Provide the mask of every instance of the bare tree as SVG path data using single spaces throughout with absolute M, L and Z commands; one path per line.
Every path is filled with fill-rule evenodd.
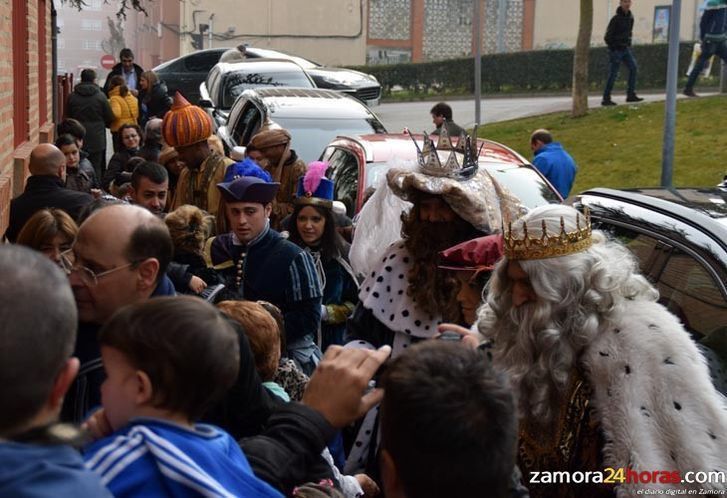
M 586 115 L 588 111 L 588 91 L 589 87 L 588 72 L 590 41 L 592 32 L 593 16 L 593 0 L 580 0 L 580 15 L 578 35 L 574 53 L 572 97 L 573 101 L 572 108 L 572 117 L 580 117 Z
M 117 0 L 118 8 L 116 15 L 118 19 L 126 19 L 126 14 L 129 9 L 147 14 L 143 4 L 150 0 Z M 60 0 L 60 3 L 69 5 L 81 11 L 87 4 L 85 0 Z M 104 0 L 105 4 L 111 3 L 110 0 Z
M 102 41 L 102 48 L 105 53 L 116 56 L 126 45 L 124 37 L 124 28 L 122 19 L 117 17 L 115 20 L 107 16 L 107 23 L 110 36 Z

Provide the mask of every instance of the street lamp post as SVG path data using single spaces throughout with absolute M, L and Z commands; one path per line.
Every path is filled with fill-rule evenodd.
M 473 34 L 474 42 L 474 71 L 475 115 L 475 123 L 476 125 L 481 123 L 481 0 L 474 0 L 474 6 Z
M 681 0 L 673 0 L 669 30 L 669 40 L 666 93 L 662 162 L 661 186 L 666 187 L 671 187 L 673 182 L 673 167 L 675 126 L 676 116 L 676 96 L 678 76 L 679 37 L 681 9 Z

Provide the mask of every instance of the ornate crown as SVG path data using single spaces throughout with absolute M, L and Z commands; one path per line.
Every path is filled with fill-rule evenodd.
M 561 216 L 560 223 L 561 229 L 559 235 L 548 235 L 545 220 L 542 221 L 542 232 L 540 237 L 529 237 L 527 224 L 523 221 L 523 239 L 514 238 L 512 232 L 512 223 L 508 223 L 504 236 L 504 250 L 507 260 L 528 260 L 543 259 L 562 256 L 580 252 L 590 247 L 592 243 L 590 214 L 586 208 L 584 215 L 585 226 L 581 227 L 580 213 L 576 218 L 576 231 L 566 232 L 563 218 Z
M 414 142 L 417 149 L 418 161 L 421 172 L 432 176 L 447 177 L 462 180 L 467 180 L 476 174 L 478 167 L 478 161 L 479 151 L 475 150 L 477 125 L 476 124 L 473 131 L 474 143 L 469 135 L 463 132 L 460 136 L 456 148 L 453 145 L 444 122 L 436 146 L 425 131 L 421 150 L 414 138 L 407 129 L 407 132 Z

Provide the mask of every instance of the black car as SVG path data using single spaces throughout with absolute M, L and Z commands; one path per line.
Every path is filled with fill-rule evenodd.
M 273 50 L 250 47 L 246 47 L 246 57 L 251 58 L 263 57 L 268 58 L 289 59 L 296 63 L 305 70 L 315 83 L 317 87 L 335 90 L 347 93 L 371 107 L 380 104 L 381 86 L 377 79 L 371 75 L 350 69 L 324 66 L 304 58 L 287 54 Z
M 199 51 L 176 58 L 156 66 L 153 71 L 166 83 L 170 97 L 178 90 L 190 103 L 197 104 L 200 98 L 200 84 L 204 82 L 209 72 L 217 63 L 222 54 L 229 48 L 214 48 Z
M 701 347 L 708 347 L 724 362 L 727 358 L 727 188 L 636 189 L 624 191 L 602 188 L 585 191 L 571 200 L 576 208 L 587 207 L 590 211 L 594 227 L 608 232 L 627 246 L 638 258 L 642 273 L 658 288 L 661 303 L 677 316 Z M 723 364 L 718 368 L 711 364 L 713 373 L 720 369 L 727 374 Z M 707 356 L 715 361 L 713 354 Z
M 381 87 L 376 78 L 371 75 L 343 68 L 322 66 L 309 60 L 277 51 L 252 47 L 246 47 L 246 58 L 272 58 L 292 60 L 302 67 L 314 81 L 317 87 L 336 90 L 347 93 L 363 102 L 370 107 L 379 104 L 381 93 Z M 153 70 L 167 85 L 171 96 L 178 90 L 191 102 L 196 104 L 200 98 L 199 89 L 200 84 L 205 80 L 210 70 L 218 63 L 220 56 L 231 47 L 221 47 L 203 50 L 188 54 L 158 65 Z

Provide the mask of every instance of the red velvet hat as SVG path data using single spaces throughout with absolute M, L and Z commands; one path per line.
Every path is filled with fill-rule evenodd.
M 440 252 L 438 268 L 450 270 L 469 271 L 474 271 L 476 272 L 493 270 L 495 263 L 503 256 L 503 239 L 501 234 L 493 234 L 463 242 Z

